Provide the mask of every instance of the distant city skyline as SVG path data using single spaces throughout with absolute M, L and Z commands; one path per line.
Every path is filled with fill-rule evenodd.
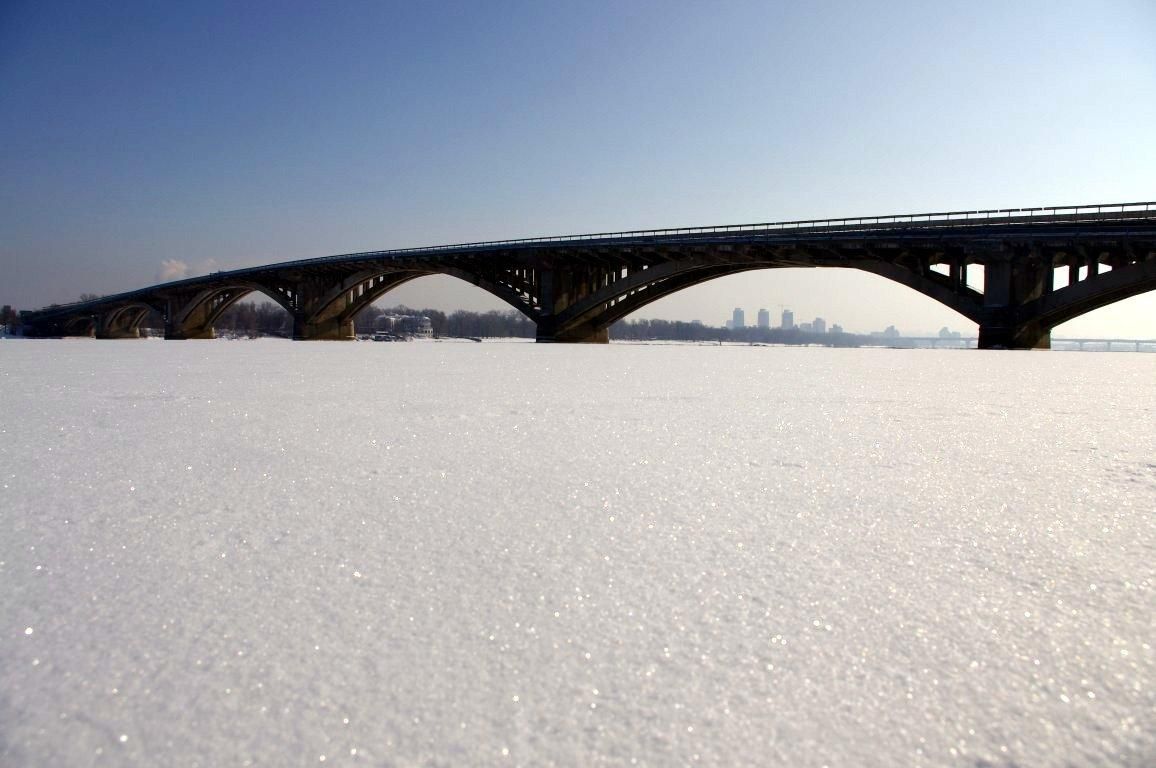
M 766 330 L 775 327 L 788 330 L 796 327 L 794 312 L 788 308 L 783 308 L 780 317 L 779 326 L 770 325 L 770 312 L 764 307 L 760 307 L 757 311 L 757 328 Z M 844 329 L 839 323 L 828 324 L 828 320 L 822 316 L 817 316 L 812 320 L 798 323 L 800 330 L 817 333 L 825 333 L 829 330 L 834 333 L 844 333 Z M 735 307 L 732 311 L 731 319 L 724 323 L 724 327 L 731 329 L 740 329 L 745 327 L 745 309 L 741 307 Z M 872 331 L 861 330 L 855 332 L 867 334 Z

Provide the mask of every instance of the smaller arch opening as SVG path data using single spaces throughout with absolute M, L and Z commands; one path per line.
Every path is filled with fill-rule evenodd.
M 291 338 L 293 331 L 292 316 L 282 305 L 261 291 L 254 290 L 223 309 L 213 322 L 215 336 L 226 338 L 247 338 L 252 339 L 264 337 Z
M 141 337 L 154 337 L 159 338 L 164 336 L 165 320 L 164 313 L 155 307 L 149 306 L 139 324 L 139 333 Z
M 536 323 L 524 313 L 490 291 L 456 275 L 432 274 L 413 278 L 387 292 L 354 316 L 355 333 L 360 338 L 378 338 L 385 340 L 412 338 L 533 338 L 536 333 Z
M 1052 328 L 1053 349 L 1057 343 L 1069 339 L 1098 340 L 1130 340 L 1153 341 L 1152 345 L 1141 345 L 1141 351 L 1156 351 L 1156 290 L 1124 299 L 1086 313 Z M 1117 345 L 1117 349 L 1126 350 L 1128 345 Z M 1095 347 L 1085 345 L 1088 350 Z

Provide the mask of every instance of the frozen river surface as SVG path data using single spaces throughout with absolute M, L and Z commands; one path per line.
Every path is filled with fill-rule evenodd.
M 1156 355 L 534 344 L 5 341 L 0 346 L 0 764 L 7 766 L 163 765 L 167 766 L 422 765 L 1152 766 L 1156 759 Z

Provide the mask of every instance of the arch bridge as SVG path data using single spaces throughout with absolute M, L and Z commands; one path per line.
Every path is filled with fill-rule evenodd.
M 1110 303 L 1156 288 L 1156 202 L 931 213 L 623 232 L 485 242 L 339 255 L 222 272 L 21 314 L 28 336 L 94 335 L 100 338 L 134 338 L 150 309 L 163 314 L 166 339 L 212 338 L 216 321 L 225 309 L 252 291 L 261 291 L 282 305 L 293 318 L 293 339 L 353 339 L 353 316 L 393 288 L 422 275 L 449 274 L 488 290 L 536 322 L 538 342 L 607 342 L 609 325 L 662 297 L 718 277 L 752 270 L 791 267 L 833 267 L 858 269 L 892 279 L 942 303 L 978 324 L 980 348 L 1048 348 L 1052 327 Z

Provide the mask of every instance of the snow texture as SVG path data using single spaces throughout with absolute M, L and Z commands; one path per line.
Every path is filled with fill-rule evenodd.
M 609 345 L 266 342 L 0 341 L 0 765 L 15 766 L 459 765 L 1150 766 L 1156 763 L 1156 355 Z

